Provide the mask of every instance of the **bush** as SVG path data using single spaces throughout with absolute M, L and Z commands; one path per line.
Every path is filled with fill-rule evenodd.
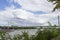
M 37 35 L 33 35 L 29 36 L 30 35 L 26 32 L 22 32 L 24 33 L 21 35 L 17 34 L 19 35 L 15 35 L 12 39 L 11 37 L 8 33 L 0 31 L 0 40 L 9 40 L 7 39 L 12 40 L 59 40 L 60 38 L 60 30 L 56 29 L 47 29 L 41 30 L 39 29 L 37 33 L 35 34 Z M 5 34 L 8 34 L 8 36 L 7 38 Z

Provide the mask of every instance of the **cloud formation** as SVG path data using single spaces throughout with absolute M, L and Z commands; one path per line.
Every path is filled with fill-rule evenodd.
M 10 7 L 6 7 L 5 10 L 2 11 L 0 11 L 0 13 L 1 15 L 0 16 L 1 18 L 0 18 L 1 20 L 10 20 L 11 18 L 14 18 L 13 12 L 18 18 L 21 18 L 21 19 L 26 19 L 26 20 L 29 20 L 33 22 L 39 23 L 44 25 L 48 25 L 48 21 L 50 21 L 53 24 L 56 23 L 57 24 L 57 16 L 60 15 L 59 13 L 60 13 L 59 11 L 55 11 L 55 12 L 53 12 L 53 13 L 51 12 L 54 6 L 52 3 L 48 2 L 47 0 L 10 0 L 10 2 L 15 2 L 15 3 L 18 3 L 22 7 L 18 9 L 15 9 L 15 6 L 14 5 L 12 5 Z M 37 11 L 43 11 L 43 12 L 46 12 L 44 14 L 39 14 L 37 15 L 35 13 L 32 13 L 32 12 L 37 12 L 38 13 Z M 31 12 L 31 11 L 33 11 Z M 18 20 L 17 20 L 18 21 Z
M 42 11 L 40 10 L 45 11 L 47 12 L 52 10 L 53 6 L 54 5 L 46 0 L 14 0 L 14 2 L 16 2 L 22 6 L 21 8 L 26 10 L 37 11 Z

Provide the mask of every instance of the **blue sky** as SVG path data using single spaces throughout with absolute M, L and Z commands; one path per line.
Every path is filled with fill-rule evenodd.
M 11 18 L 15 17 L 14 16 L 13 13 L 17 15 L 16 16 L 22 19 L 24 19 L 34 22 L 39 23 L 44 25 L 48 25 L 48 21 L 50 21 L 52 25 L 53 24 L 57 24 L 57 19 L 56 19 L 60 12 L 57 10 L 56 11 L 52 13 L 52 10 L 55 5 L 54 5 L 46 0 L 0 0 L 0 25 L 6 25 L 7 23 L 6 19 L 7 20 L 10 20 L 8 19 L 13 20 Z M 18 20 L 17 19 L 17 21 L 18 21 Z M 54 20 L 55 20 L 55 21 L 54 22 Z
M 8 0 L 0 0 L 0 10 L 5 10 L 6 7 L 10 7 L 12 5 L 16 6 L 14 7 L 16 8 L 20 8 L 21 6 L 17 3 L 11 2 Z
M 5 8 L 6 7 L 7 7 L 9 2 L 6 1 L 8 0 L 0 0 L 0 10 L 4 10 Z

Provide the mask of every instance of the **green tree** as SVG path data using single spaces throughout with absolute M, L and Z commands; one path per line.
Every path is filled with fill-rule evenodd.
M 53 9 L 53 13 L 57 8 L 57 10 L 60 9 L 60 0 L 49 0 L 47 1 L 54 3 L 52 4 L 56 5 Z
M 23 40 L 29 40 L 29 36 L 27 32 L 23 32 L 22 36 L 23 38 Z
M 14 35 L 13 40 L 21 40 L 22 38 L 22 36 L 18 34 L 19 35 Z

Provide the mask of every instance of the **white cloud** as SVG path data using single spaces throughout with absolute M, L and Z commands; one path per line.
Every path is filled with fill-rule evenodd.
M 53 13 L 48 13 L 44 14 L 36 15 L 32 13 L 22 9 L 15 9 L 11 8 L 13 9 L 9 8 L 5 8 L 7 9 L 4 11 L 0 11 L 0 20 L 9 20 L 9 19 L 14 17 L 13 13 L 17 15 L 16 16 L 23 19 L 30 20 L 30 21 L 40 23 L 44 25 L 47 25 L 47 22 L 50 21 L 51 23 L 55 23 L 52 21 L 53 19 L 57 18 L 58 14 L 60 15 L 59 11 L 57 11 Z M 56 20 L 57 20 L 58 19 L 56 19 Z M 18 20 L 17 19 L 17 21 L 18 21 Z
M 47 12 L 52 10 L 53 6 L 54 5 L 46 0 L 14 0 L 14 2 L 16 2 L 22 6 L 21 8 L 26 10 L 37 11 L 43 11 Z
M 22 9 L 18 9 L 14 10 L 14 12 L 17 16 L 21 18 L 26 19 L 34 17 L 33 13 L 27 11 Z
M 57 22 L 58 18 L 58 14 L 60 14 L 59 12 L 55 13 L 51 13 L 47 14 L 36 15 L 35 18 L 31 18 L 36 22 L 37 22 L 41 23 L 45 25 L 47 25 L 48 22 L 51 22 L 52 24 L 57 24 L 58 20 Z M 36 16 L 37 16 L 37 17 L 36 18 Z M 56 23 L 54 23 L 54 22 L 55 22 Z
M 58 14 L 60 15 L 59 13 L 60 13 L 59 11 L 53 12 L 55 13 L 49 12 L 52 11 L 53 5 L 50 3 L 46 1 L 48 0 L 15 0 L 13 1 L 19 3 L 22 7 L 19 9 L 14 9 L 14 8 L 13 4 L 11 7 L 6 7 L 6 10 L 2 11 L 0 11 L 0 20 L 7 20 L 14 17 L 13 13 L 16 14 L 17 17 L 28 20 L 35 22 L 40 23 L 44 25 L 47 25 L 47 22 L 50 21 L 51 23 L 55 23 L 52 21 L 53 19 L 57 18 Z M 48 12 L 46 14 L 42 14 L 36 15 L 31 12 L 25 10 L 36 11 L 41 11 Z M 56 19 L 56 20 L 57 20 L 58 19 Z M 17 21 L 18 21 L 18 20 L 17 19 Z
M 5 20 L 13 17 L 12 12 L 13 10 L 10 8 L 6 8 L 6 10 L 2 11 L 0 11 L 0 20 Z

